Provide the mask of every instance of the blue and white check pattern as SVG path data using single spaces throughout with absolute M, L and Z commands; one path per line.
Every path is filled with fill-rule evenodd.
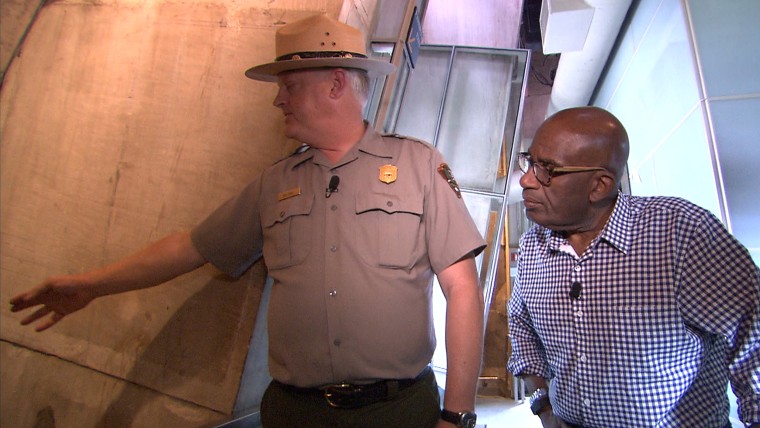
M 521 237 L 517 276 L 509 306 L 512 353 L 507 368 L 516 375 L 534 374 L 550 379 L 550 397 L 555 414 L 564 420 L 587 427 L 621 428 L 626 427 L 725 427 L 728 421 L 729 405 L 726 390 L 729 379 L 739 402 L 739 416 L 745 423 L 760 422 L 760 272 L 745 249 L 711 213 L 687 201 L 668 197 L 633 197 L 621 194 L 611 217 L 602 232 L 581 256 L 561 250 L 568 240 L 544 227 L 535 226 Z M 582 284 L 580 299 L 568 297 L 573 282 Z

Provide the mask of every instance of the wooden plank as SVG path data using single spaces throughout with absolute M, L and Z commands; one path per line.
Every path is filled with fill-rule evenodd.
M 290 153 L 297 143 L 282 138 L 282 114 L 271 105 L 277 85 L 252 81 L 242 74 L 250 66 L 274 59 L 274 31 L 284 23 L 321 11 L 339 13 L 339 0 L 310 1 L 278 1 L 278 9 L 268 8 L 269 2 L 259 1 L 245 8 L 234 2 L 171 3 L 167 2 L 52 2 L 44 7 L 25 41 L 22 55 L 16 58 L 5 79 L 0 96 L 0 289 L 3 302 L 49 275 L 80 272 L 116 260 L 173 231 L 190 228 L 222 202 L 236 193 L 263 168 Z M 101 299 L 42 335 L 17 325 L 21 315 L 9 313 L 7 304 L 0 309 L 0 338 L 5 342 L 72 363 L 54 372 L 37 372 L 35 366 L 20 366 L 24 376 L 43 384 L 50 375 L 62 382 L 76 382 L 80 367 L 141 386 L 127 395 L 139 403 L 146 399 L 141 391 L 149 391 L 229 415 L 234 404 L 265 274 L 259 265 L 239 280 L 229 280 L 210 268 L 188 274 L 163 287 Z M 120 391 L 77 381 L 85 394 L 99 389 L 99 405 L 108 406 Z M 3 406 L 19 406 L 25 395 L 3 394 Z M 156 423 L 135 426 L 188 426 Z
M 176 399 L 145 388 L 54 357 L 12 345 L 0 341 L 0 374 L 3 380 L 0 384 L 0 394 L 4 397 L 0 402 L 0 427 L 87 427 L 106 426 L 111 428 L 159 426 L 170 427 L 195 427 L 208 426 L 226 419 L 225 415 L 186 401 Z

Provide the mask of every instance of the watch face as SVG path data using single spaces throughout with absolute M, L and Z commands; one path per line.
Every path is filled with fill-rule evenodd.
M 460 426 L 464 428 L 475 428 L 476 426 L 476 415 L 472 413 L 464 413 L 462 416 L 461 420 L 461 424 Z
M 444 409 L 443 409 L 441 414 L 441 418 L 445 421 L 454 424 L 459 428 L 476 428 L 476 414 L 471 412 L 454 412 Z
M 548 395 L 548 391 L 544 388 L 539 388 L 534 391 L 529 398 L 530 404 L 531 406 L 538 400 Z

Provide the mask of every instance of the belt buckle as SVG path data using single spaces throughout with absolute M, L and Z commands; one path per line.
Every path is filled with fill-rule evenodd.
M 323 390 L 324 397 L 330 407 L 337 408 L 352 408 L 357 407 L 356 397 L 355 395 L 362 390 L 361 387 L 345 383 L 326 386 Z

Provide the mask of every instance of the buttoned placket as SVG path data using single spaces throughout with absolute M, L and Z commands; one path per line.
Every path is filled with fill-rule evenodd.
M 324 204 L 325 231 L 324 250 L 324 288 L 328 320 L 328 332 L 330 344 L 335 355 L 339 355 L 342 342 L 342 332 L 339 306 L 342 295 L 339 287 L 341 283 L 338 277 L 340 270 L 337 266 L 340 259 L 340 211 L 346 198 L 341 193 L 341 187 L 345 189 L 345 183 L 340 183 L 337 191 L 325 195 Z M 336 173 L 335 169 L 326 171 L 324 182 L 326 188 L 331 177 Z
M 321 164 L 322 171 L 320 182 L 325 190 L 332 177 L 337 175 L 342 179 L 339 183 L 337 190 L 323 196 L 324 234 L 323 248 L 324 260 L 323 272 L 324 278 L 324 294 L 328 323 L 328 343 L 330 350 L 333 372 L 337 379 L 341 379 L 346 375 L 344 367 L 350 367 L 351 350 L 350 345 L 346 343 L 344 335 L 346 331 L 345 320 L 342 315 L 345 310 L 347 290 L 341 289 L 344 285 L 344 280 L 340 273 L 345 271 L 345 259 L 342 246 L 347 233 L 346 216 L 350 215 L 352 207 L 353 196 L 350 177 L 352 165 L 358 158 L 354 157 L 332 166 Z
M 593 256 L 593 252 L 587 251 L 581 257 L 575 256 L 570 275 L 570 281 L 568 292 L 573 288 L 574 284 L 578 284 L 580 293 L 577 297 L 569 296 L 571 303 L 571 308 L 574 328 L 575 346 L 578 382 L 578 389 L 581 397 L 580 410 L 584 417 L 590 412 L 593 405 L 593 385 L 587 377 L 590 372 L 588 368 L 593 362 L 588 360 L 593 354 L 584 344 L 586 343 L 585 336 L 593 333 L 588 331 L 588 317 L 587 310 L 590 291 L 586 283 L 586 274 L 587 268 L 584 264 Z

